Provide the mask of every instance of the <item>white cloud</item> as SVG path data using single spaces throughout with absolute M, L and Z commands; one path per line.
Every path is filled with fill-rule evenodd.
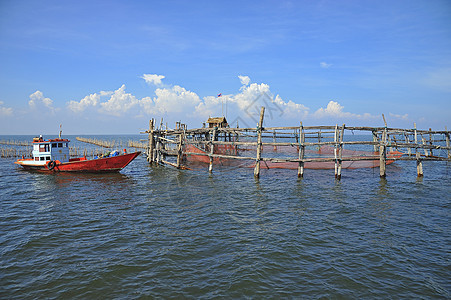
M 0 115 L 3 116 L 7 116 L 12 115 L 13 111 L 13 109 L 8 107 L 4 107 L 4 102 L 2 101 L 0 101 Z
M 239 75 L 238 77 L 240 80 L 241 84 L 246 86 L 249 85 L 250 81 L 250 77 L 248 76 L 243 76 Z
M 120 88 L 113 92 L 110 98 L 107 102 L 100 103 L 101 108 L 100 111 L 104 113 L 116 116 L 119 116 L 126 112 L 139 103 L 138 99 L 134 95 L 125 92 L 125 85 L 122 85 Z
M 331 67 L 332 65 L 333 64 L 329 64 L 325 62 L 320 62 L 320 66 L 321 68 L 325 68 L 326 69 Z
M 53 107 L 53 101 L 49 98 L 44 97 L 43 93 L 41 91 L 37 90 L 37 91 L 30 95 L 30 99 L 28 103 L 30 108 L 34 110 L 45 110 L 53 113 L 57 110 Z
M 243 118 L 250 113 L 254 113 L 254 106 L 257 107 L 265 101 L 270 104 L 272 99 L 272 95 L 270 91 L 269 85 L 263 83 L 261 84 L 253 83 L 249 85 L 244 85 L 240 88 L 240 92 L 236 94 L 224 95 L 220 98 L 212 96 L 204 97 L 202 102 L 199 103 L 195 109 L 196 113 L 204 118 L 209 116 L 218 115 L 222 112 L 223 105 L 228 107 L 228 111 L 237 113 L 241 113 Z M 244 82 L 249 82 L 245 78 Z M 243 83 L 243 81 L 240 77 L 240 81 Z
M 161 85 L 162 83 L 162 79 L 166 78 L 165 77 L 164 75 L 148 74 L 143 74 L 143 75 L 141 78 L 145 80 L 147 84 Z
M 309 108 L 301 104 L 294 103 L 293 101 L 289 100 L 288 102 L 284 102 L 278 94 L 274 99 L 273 102 L 274 103 L 283 111 L 283 116 L 286 118 L 294 118 L 303 119 L 307 117 L 309 113 Z
M 198 115 L 202 118 L 207 118 L 205 117 L 213 116 L 219 114 L 219 110 L 222 106 L 222 101 L 226 101 L 227 102 L 230 95 L 222 95 L 222 97 L 208 96 L 204 97 L 202 101 L 195 107 L 195 111 L 197 115 Z
M 148 97 L 141 99 L 140 104 L 144 110 L 147 114 L 164 113 L 170 112 L 173 113 L 179 113 L 184 112 L 188 114 L 194 112 L 195 108 L 201 101 L 197 94 L 177 85 L 170 88 L 159 88 L 155 90 L 156 97 L 152 98 Z
M 255 116 L 259 114 L 259 110 L 261 106 L 266 106 L 268 116 L 276 118 L 280 117 L 287 118 L 304 118 L 308 116 L 309 108 L 301 104 L 297 104 L 290 100 L 287 102 L 282 99 L 280 95 L 273 96 L 269 86 L 264 83 L 259 84 L 255 83 L 247 85 L 250 81 L 249 76 L 238 76 L 243 85 L 240 89 L 240 92 L 236 94 L 224 95 L 220 98 L 211 96 L 204 97 L 202 102 L 196 108 L 196 113 L 204 118 L 215 115 L 219 115 L 224 106 L 228 111 L 233 113 L 242 119 L 251 118 L 255 119 Z
M 81 112 L 91 106 L 97 106 L 98 103 L 100 99 L 100 94 L 95 93 L 87 96 L 78 102 L 76 101 L 71 100 L 68 104 L 69 109 L 73 111 L 74 112 Z
M 393 118 L 400 119 L 406 121 L 408 120 L 408 114 L 401 115 L 397 114 L 389 113 L 389 116 Z
M 320 108 L 311 114 L 309 107 L 291 100 L 286 101 L 279 95 L 273 96 L 268 84 L 262 83 L 251 83 L 249 76 L 238 76 L 242 85 L 235 94 L 222 95 L 222 97 L 212 96 L 199 97 L 199 95 L 180 86 L 155 88 L 155 96 L 139 99 L 132 94 L 125 91 L 126 87 L 123 85 L 115 91 L 103 91 L 88 95 L 79 101 L 69 101 L 66 106 L 73 112 L 80 112 L 90 109 L 96 109 L 98 113 L 108 114 L 119 117 L 125 114 L 134 117 L 156 116 L 166 114 L 171 114 L 170 119 L 205 119 L 209 116 L 217 116 L 226 113 L 231 122 L 235 118 L 248 122 L 257 118 L 261 106 L 266 106 L 267 111 L 265 119 L 270 122 L 281 122 L 281 120 L 307 120 L 324 118 L 329 119 L 333 118 L 367 120 L 377 118 L 368 113 L 358 114 L 344 111 L 344 106 L 335 101 L 330 101 L 325 108 Z M 30 107 L 39 102 L 51 108 L 52 101 L 44 96 L 38 91 L 30 96 Z M 162 82 L 163 75 L 144 74 L 151 76 L 144 80 L 154 83 Z M 408 115 L 400 116 L 394 114 L 391 116 L 405 119 Z
M 344 110 L 344 106 L 340 105 L 339 103 L 334 101 L 330 101 L 327 106 L 326 108 L 321 108 L 316 111 L 313 115 L 313 117 L 318 118 L 325 118 L 330 117 L 341 118 L 362 119 L 368 119 L 377 118 L 368 113 L 360 114 L 354 114 L 349 112 L 345 112 Z

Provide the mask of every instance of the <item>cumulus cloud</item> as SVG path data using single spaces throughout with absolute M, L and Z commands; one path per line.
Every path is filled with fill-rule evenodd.
M 4 107 L 4 102 L 2 101 L 0 101 L 0 115 L 3 116 L 7 116 L 12 115 L 13 111 L 13 109 L 8 107 Z
M 133 107 L 139 103 L 138 99 L 134 95 L 125 92 L 126 85 L 122 85 L 120 88 L 113 92 L 110 98 L 107 102 L 100 103 L 101 108 L 100 111 L 110 115 L 119 116 L 124 113 L 125 113 Z
M 210 116 L 220 114 L 223 106 L 223 103 L 229 107 L 229 110 L 237 113 L 241 111 L 244 116 L 254 112 L 254 108 L 266 102 L 266 104 L 271 104 L 272 99 L 272 95 L 270 91 L 269 85 L 263 83 L 261 84 L 253 83 L 249 85 L 244 85 L 240 88 L 240 92 L 236 94 L 222 95 L 222 97 L 207 96 L 202 99 L 203 101 L 198 104 L 195 110 L 196 114 L 204 118 Z M 244 82 L 248 82 L 251 81 L 245 78 Z M 243 80 L 240 78 L 241 83 L 243 84 Z
M 222 97 L 221 98 L 213 96 L 208 96 L 204 97 L 200 103 L 195 107 L 195 113 L 202 118 L 205 118 L 211 116 L 218 115 L 220 111 L 219 110 L 222 106 L 223 102 L 222 101 L 228 102 L 228 99 L 232 96 L 230 95 L 222 95 Z
M 264 83 L 259 84 L 253 83 L 249 85 L 250 79 L 248 76 L 237 76 L 243 85 L 237 94 L 224 95 L 220 98 L 211 96 L 204 97 L 202 102 L 196 108 L 197 115 L 204 117 L 219 115 L 223 106 L 227 106 L 229 111 L 233 112 L 243 119 L 249 118 L 255 121 L 255 118 L 259 113 L 261 105 L 266 107 L 267 114 L 270 119 L 279 117 L 290 118 L 303 118 L 307 116 L 309 109 L 304 105 L 295 103 L 291 100 L 287 101 L 283 100 L 280 95 L 273 96 L 269 85 Z
M 143 75 L 141 78 L 145 80 L 147 84 L 161 85 L 162 83 L 162 79 L 166 78 L 165 77 L 164 75 L 148 74 L 143 74 Z
M 364 119 L 367 119 L 374 118 L 376 117 L 368 113 L 362 114 L 354 114 L 349 112 L 345 112 L 344 110 L 344 106 L 340 105 L 338 102 L 334 101 L 330 101 L 327 106 L 326 108 L 321 108 L 316 111 L 313 115 L 314 117 L 319 118 L 325 118 L 329 117 L 342 118 Z
M 195 108 L 201 101 L 197 94 L 177 85 L 170 88 L 159 88 L 155 90 L 156 97 L 153 98 L 149 97 L 143 98 L 140 103 L 145 112 L 149 114 L 162 113 L 170 112 L 173 113 L 178 113 L 185 112 L 189 113 L 193 112 Z
M 41 110 L 48 111 L 52 113 L 53 113 L 57 110 L 53 107 L 53 102 L 50 98 L 44 97 L 43 93 L 41 91 L 37 90 L 37 91 L 30 95 L 29 97 L 30 99 L 28 103 L 30 108 L 34 110 Z
M 329 64 L 325 62 L 320 62 L 320 66 L 321 68 L 325 68 L 326 69 L 331 67 L 332 65 L 333 64 Z
M 196 93 L 178 85 L 167 87 L 159 87 L 154 90 L 155 95 L 139 99 L 131 93 L 127 93 L 125 85 L 114 91 L 102 91 L 88 95 L 79 101 L 68 101 L 67 108 L 71 111 L 76 113 L 91 109 L 101 114 L 106 114 L 118 117 L 125 115 L 135 117 L 156 116 L 170 113 L 172 118 L 186 118 L 205 119 L 210 116 L 216 116 L 228 113 L 228 117 L 233 124 L 234 118 L 242 120 L 252 125 L 258 117 L 261 105 L 266 107 L 265 120 L 278 122 L 283 119 L 288 120 L 329 119 L 333 118 L 348 119 L 372 119 L 377 118 L 368 113 L 356 114 L 345 111 L 344 107 L 336 101 L 330 101 L 326 106 L 311 113 L 309 107 L 291 100 L 285 100 L 279 95 L 274 95 L 271 91 L 269 85 L 264 83 L 251 83 L 249 76 L 238 76 L 241 85 L 235 94 L 224 94 L 220 97 L 214 96 L 206 96 L 202 98 Z M 45 97 L 38 91 L 30 96 L 30 107 L 40 105 L 48 108 L 52 108 L 52 100 Z M 143 77 L 148 83 L 159 84 L 164 77 L 163 75 L 144 74 Z M 407 115 L 403 116 L 391 114 L 391 116 L 406 120 Z M 1 109 L 2 115 L 11 111 L 9 110 Z
M 95 93 L 87 96 L 78 102 L 76 101 L 71 100 L 68 104 L 69 109 L 73 111 L 74 112 L 81 112 L 91 106 L 96 106 L 99 102 L 100 98 L 100 94 Z
M 249 85 L 250 81 L 250 77 L 248 76 L 243 76 L 239 75 L 238 77 L 240 80 L 241 84 L 246 86 Z
M 288 118 L 301 118 L 303 119 L 307 117 L 309 113 L 309 108 L 301 104 L 295 103 L 291 100 L 287 102 L 283 101 L 281 97 L 278 95 L 274 98 L 273 103 L 274 103 L 283 111 L 283 115 Z

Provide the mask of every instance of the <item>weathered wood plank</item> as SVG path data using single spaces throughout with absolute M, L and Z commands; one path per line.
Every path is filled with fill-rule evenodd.
M 259 122 L 257 126 L 257 132 L 258 136 L 257 139 L 256 160 L 256 164 L 254 170 L 254 177 L 258 178 L 260 174 L 260 164 L 262 148 L 262 139 L 263 123 L 265 108 L 263 105 L 261 108 Z

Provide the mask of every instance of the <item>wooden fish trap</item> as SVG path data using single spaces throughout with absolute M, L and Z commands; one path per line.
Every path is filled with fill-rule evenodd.
M 236 161 L 244 162 L 235 165 L 252 168 L 255 178 L 259 177 L 262 168 L 297 169 L 298 178 L 303 178 L 306 169 L 333 169 L 335 177 L 340 181 L 343 168 L 379 167 L 380 177 L 386 177 L 386 165 L 398 160 L 409 160 L 416 161 L 418 177 L 423 177 L 423 161 L 451 161 L 450 131 L 418 130 L 415 124 L 413 129 L 388 128 L 384 118 L 385 127 L 351 127 L 344 124 L 332 126 L 303 126 L 302 122 L 296 127 L 263 127 L 265 108 L 261 107 L 258 125 L 254 128 L 231 128 L 227 126 L 211 126 L 194 129 L 187 129 L 187 125 L 176 122 L 175 130 L 164 126 L 163 119 L 158 127 L 153 118 L 149 122 L 149 129 L 140 133 L 148 134 L 145 154 L 149 163 L 165 164 L 181 169 L 189 169 L 187 164 L 194 161 L 208 165 L 208 172 L 212 172 L 215 164 Z M 345 132 L 354 134 L 356 132 L 373 138 L 368 140 L 345 140 Z M 365 147 L 372 147 L 372 151 L 359 150 Z

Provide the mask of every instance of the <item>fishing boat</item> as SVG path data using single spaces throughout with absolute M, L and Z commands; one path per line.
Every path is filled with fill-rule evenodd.
M 50 172 L 92 172 L 96 173 L 109 172 L 118 172 L 126 166 L 141 153 L 140 151 L 132 153 L 127 153 L 124 148 L 124 153 L 120 153 L 117 150 L 109 153 L 110 154 L 101 157 L 97 157 L 93 159 L 88 159 L 85 157 L 70 158 L 69 149 L 70 140 L 59 137 L 59 138 L 44 140 L 42 136 L 33 138 L 33 143 L 32 158 L 26 159 L 18 159 L 15 163 L 28 170 L 34 170 Z

